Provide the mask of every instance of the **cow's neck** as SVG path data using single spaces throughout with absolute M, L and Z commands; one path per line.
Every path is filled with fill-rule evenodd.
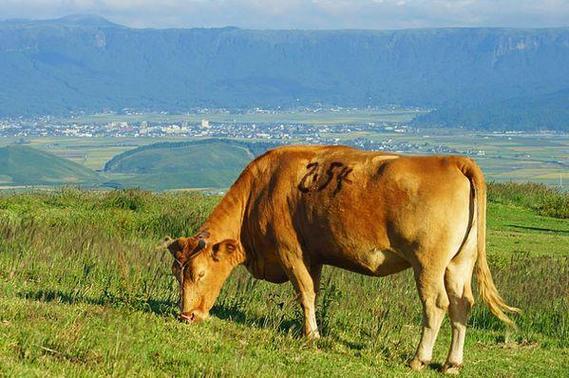
M 211 241 L 218 242 L 228 239 L 240 240 L 241 229 L 246 205 L 247 196 L 250 191 L 249 185 L 251 180 L 248 173 L 245 170 L 229 190 L 204 223 L 200 229 L 200 232 L 208 231 Z

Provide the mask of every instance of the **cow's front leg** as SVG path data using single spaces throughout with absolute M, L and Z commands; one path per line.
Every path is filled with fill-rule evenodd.
M 304 335 L 309 339 L 316 339 L 320 337 L 316 320 L 316 295 L 318 291 L 321 271 L 321 264 L 309 269 L 304 262 L 300 261 L 295 263 L 287 264 L 287 273 L 296 291 L 304 313 Z

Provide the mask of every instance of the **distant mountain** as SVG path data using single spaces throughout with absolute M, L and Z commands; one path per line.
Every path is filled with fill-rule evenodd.
M 66 159 L 58 157 L 55 155 L 22 145 L 10 145 L 5 147 L 0 148 L 0 186 L 43 185 L 52 185 L 81 184 L 92 185 L 97 183 L 98 177 L 97 173 L 81 165 Z
M 17 19 L 8 19 L 0 22 L 0 24 L 16 26 L 17 27 L 32 27 L 42 25 L 56 25 L 70 27 L 122 27 L 122 26 L 111 22 L 104 18 L 96 15 L 84 14 L 73 14 L 75 15 L 70 15 L 56 19 L 39 20 Z
M 255 150 L 263 151 L 267 146 L 249 147 L 243 143 L 213 139 L 212 140 L 172 143 L 158 143 L 144 146 L 125 152 L 114 157 L 105 166 L 104 171 L 113 180 L 103 184 L 107 186 L 122 187 L 137 187 L 154 190 L 185 188 L 226 188 L 230 186 L 242 170 L 255 156 Z
M 0 115 L 7 116 L 62 113 L 81 110 L 90 112 L 123 109 L 186 111 L 192 107 L 284 107 L 319 103 L 352 106 L 379 106 L 389 104 L 420 106 L 439 109 L 439 115 L 500 108 L 501 104 L 519 101 L 517 108 L 528 110 L 530 119 L 538 117 L 531 106 L 541 106 L 541 99 L 569 90 L 569 28 L 532 29 L 461 28 L 388 31 L 307 31 L 245 30 L 234 28 L 204 29 L 133 29 L 117 25 L 94 16 L 71 16 L 60 19 L 44 21 L 12 20 L 0 22 Z M 512 124 L 520 113 L 514 109 L 506 122 Z M 443 122 L 452 123 L 451 118 L 445 118 Z M 490 128 L 495 126 L 490 118 Z
M 429 127 L 459 127 L 483 130 L 517 130 L 522 131 L 543 130 L 569 131 L 569 89 L 545 95 L 529 96 L 487 103 L 448 106 L 418 117 L 413 122 L 416 126 Z

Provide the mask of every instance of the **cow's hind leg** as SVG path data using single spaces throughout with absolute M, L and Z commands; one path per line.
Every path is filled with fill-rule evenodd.
M 315 339 L 320 338 L 316 318 L 316 295 L 318 292 L 320 281 L 320 277 L 322 265 L 308 266 L 302 261 L 297 261 L 285 267 L 290 280 L 294 287 L 298 295 L 304 314 L 304 335 L 309 339 Z
M 423 319 L 421 339 L 414 358 L 410 363 L 410 367 L 415 370 L 420 370 L 430 363 L 433 349 L 441 323 L 448 308 L 449 302 L 444 284 L 444 276 L 445 268 L 444 266 L 420 264 L 415 270 L 415 278 L 420 298 L 423 308 Z
M 452 260 L 446 270 L 445 277 L 445 285 L 449 299 L 449 316 L 451 321 L 452 333 L 452 341 L 447 359 L 443 367 L 443 371 L 447 373 L 458 373 L 463 363 L 463 350 L 465 338 L 468 315 L 474 302 L 471 286 L 471 282 L 473 269 L 476 259 L 476 249 L 467 247 Z

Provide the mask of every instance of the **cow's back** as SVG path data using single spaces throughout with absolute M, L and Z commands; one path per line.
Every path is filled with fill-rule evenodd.
M 245 225 L 249 247 L 261 255 L 266 266 L 273 266 L 275 277 L 282 273 L 277 266 L 283 250 L 295 250 L 299 247 L 308 258 L 362 272 L 359 266 L 373 265 L 374 254 L 381 250 L 403 255 L 423 241 L 425 232 L 434 232 L 433 224 L 444 229 L 449 221 L 448 210 L 454 213 L 451 222 L 468 223 L 470 192 L 469 182 L 455 165 L 462 157 L 406 157 L 394 154 L 356 150 L 348 147 L 296 146 L 272 150 L 251 164 L 255 178 L 249 200 Z

